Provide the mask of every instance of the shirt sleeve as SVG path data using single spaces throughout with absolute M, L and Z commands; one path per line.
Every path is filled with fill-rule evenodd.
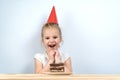
M 62 61 L 63 63 L 69 58 L 71 57 L 67 54 L 61 54 Z
M 38 54 L 35 54 L 34 58 L 36 59 L 42 63 L 43 62 L 42 59 L 42 55 L 37 53 Z
M 69 58 L 71 57 L 67 54 L 64 54 L 65 60 L 65 61 Z

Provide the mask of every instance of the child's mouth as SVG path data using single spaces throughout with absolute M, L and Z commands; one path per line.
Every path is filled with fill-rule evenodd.
M 47 45 L 51 48 L 53 48 L 57 45 L 53 44 Z

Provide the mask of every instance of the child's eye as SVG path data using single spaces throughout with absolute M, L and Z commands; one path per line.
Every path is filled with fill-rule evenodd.
M 55 39 L 59 37 L 55 36 L 53 38 Z
M 44 38 L 47 39 L 49 39 L 49 37 Z

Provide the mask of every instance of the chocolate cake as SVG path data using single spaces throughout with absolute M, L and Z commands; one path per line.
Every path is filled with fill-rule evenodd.
M 54 63 L 50 64 L 50 71 L 53 72 L 64 72 L 64 63 Z

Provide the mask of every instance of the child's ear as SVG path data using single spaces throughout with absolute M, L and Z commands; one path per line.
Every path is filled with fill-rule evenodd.
M 63 44 L 63 40 L 61 38 L 61 44 Z
M 61 37 L 60 40 L 61 43 L 63 41 Z

